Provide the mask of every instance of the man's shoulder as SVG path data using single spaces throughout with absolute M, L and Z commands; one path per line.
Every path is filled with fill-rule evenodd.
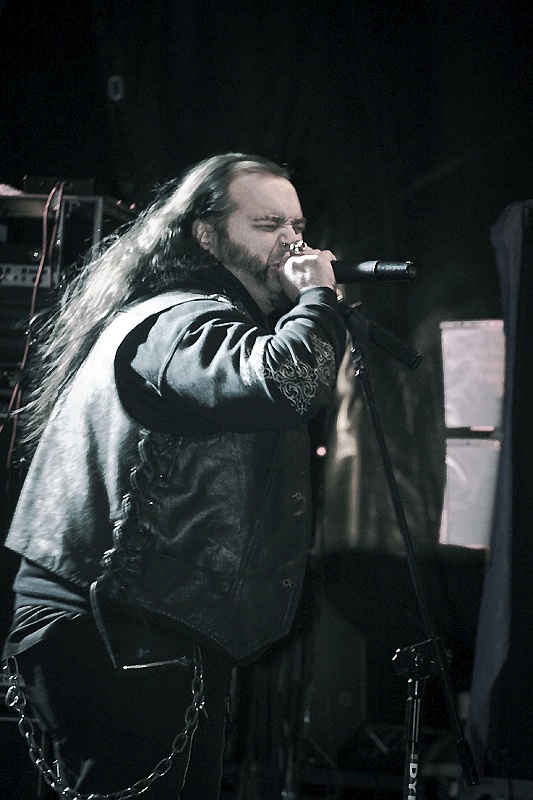
M 234 301 L 228 296 L 223 294 L 212 292 L 185 288 L 174 290 L 148 298 L 143 299 L 124 309 L 123 313 L 132 318 L 143 319 L 166 312 L 188 303 L 221 303 L 234 305 Z
M 170 308 L 177 305 L 192 301 L 213 300 L 231 302 L 228 296 L 213 292 L 184 287 L 176 289 L 147 298 L 142 299 L 125 309 L 126 312 L 137 313 L 151 313 L 153 310 Z

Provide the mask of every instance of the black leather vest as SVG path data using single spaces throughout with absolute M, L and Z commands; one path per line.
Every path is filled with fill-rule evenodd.
M 106 329 L 56 407 L 39 444 L 21 494 L 6 545 L 64 579 L 132 607 L 146 609 L 168 619 L 194 639 L 214 644 L 235 659 L 246 658 L 289 632 L 301 590 L 309 548 L 311 504 L 309 492 L 309 444 L 306 424 L 284 432 L 222 433 L 203 438 L 174 437 L 144 429 L 125 414 L 118 395 L 114 372 L 115 352 L 128 333 L 149 316 L 163 309 L 204 296 L 176 292 L 150 299 L 119 315 Z

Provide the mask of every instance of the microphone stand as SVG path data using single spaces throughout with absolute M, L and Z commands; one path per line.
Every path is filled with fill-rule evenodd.
M 341 299 L 339 305 L 352 341 L 351 356 L 355 377 L 359 379 L 365 404 L 369 412 L 376 437 L 396 518 L 402 535 L 412 582 L 428 640 L 404 649 L 398 649 L 393 659 L 396 672 L 407 677 L 405 753 L 403 792 L 403 800 L 414 800 L 417 796 L 417 783 L 419 771 L 419 739 L 423 697 L 425 683 L 430 674 L 439 674 L 442 684 L 446 703 L 457 740 L 457 748 L 459 760 L 466 785 L 470 786 L 479 785 L 479 778 L 469 745 L 463 733 L 456 709 L 448 668 L 449 655 L 437 633 L 420 575 L 408 526 L 365 364 L 364 355 L 372 344 L 376 344 L 413 370 L 420 364 L 422 356 L 401 342 L 394 336 L 367 318 L 360 307 L 360 302 L 350 306 Z

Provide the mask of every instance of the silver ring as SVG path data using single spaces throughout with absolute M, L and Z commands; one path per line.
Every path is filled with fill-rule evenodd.
M 291 255 L 296 255 L 302 253 L 308 245 L 303 241 L 297 241 L 289 244 L 289 251 Z

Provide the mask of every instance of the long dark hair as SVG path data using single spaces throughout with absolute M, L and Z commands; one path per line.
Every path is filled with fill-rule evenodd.
M 228 153 L 207 158 L 186 172 L 179 182 L 170 182 L 160 189 L 156 200 L 123 233 L 110 237 L 93 250 L 84 267 L 68 284 L 57 306 L 37 331 L 30 372 L 31 395 L 23 410 L 23 430 L 22 441 L 29 456 L 36 445 L 56 401 L 88 354 L 102 330 L 122 308 L 139 299 L 171 289 L 185 278 L 213 263 L 213 257 L 200 247 L 193 234 L 192 227 L 196 219 L 205 220 L 216 226 L 221 226 L 233 210 L 228 192 L 231 181 L 240 172 L 262 172 L 288 178 L 286 169 L 265 158 L 238 153 Z

